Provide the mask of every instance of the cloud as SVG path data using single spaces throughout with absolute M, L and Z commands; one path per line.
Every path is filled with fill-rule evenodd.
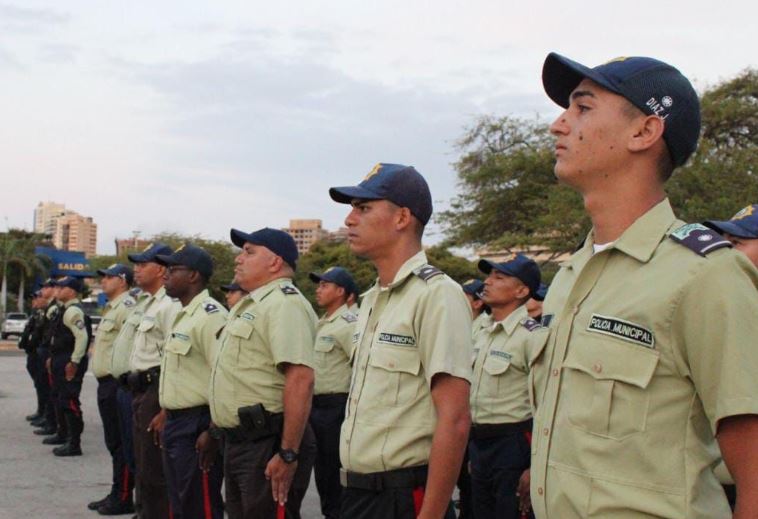
M 40 28 L 42 26 L 55 26 L 64 24 L 68 22 L 70 18 L 68 14 L 52 9 L 39 9 L 20 7 L 9 4 L 0 4 L 0 28 L 5 32 L 26 32 Z

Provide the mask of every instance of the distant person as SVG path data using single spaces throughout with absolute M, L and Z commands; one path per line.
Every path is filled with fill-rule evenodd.
M 65 434 L 58 434 L 58 413 L 52 389 L 52 378 L 48 368 L 50 356 L 50 343 L 51 319 L 60 308 L 55 296 L 57 289 L 52 278 L 48 278 L 42 285 L 40 289 L 40 295 L 47 302 L 43 310 L 43 316 L 39 323 L 40 329 L 40 338 L 37 346 L 38 366 L 36 384 L 43 396 L 42 397 L 45 402 L 43 418 L 32 421 L 32 425 L 40 428 L 33 431 L 35 435 L 48 436 L 42 442 L 49 444 L 60 444 L 65 443 Z
M 31 310 L 30 315 L 23 330 L 18 342 L 18 348 L 24 351 L 26 355 L 26 368 L 34 386 L 37 399 L 36 408 L 34 412 L 30 415 L 26 416 L 26 420 L 35 425 L 40 425 L 44 419 L 44 410 L 46 402 L 46 392 L 40 388 L 38 383 L 39 377 L 39 370 L 43 369 L 40 365 L 37 349 L 42 337 L 44 330 L 44 315 L 47 302 L 42 296 L 41 292 L 38 290 L 32 293 Z
M 542 282 L 539 287 L 526 303 L 526 309 L 530 317 L 536 321 L 541 322 L 542 316 L 543 303 L 546 296 L 548 287 Z
M 249 293 L 240 287 L 238 283 L 232 281 L 231 283 L 224 285 L 219 286 L 225 294 L 226 307 L 230 310 L 244 297 Z
M 471 309 L 473 321 L 472 322 L 472 340 L 474 340 L 480 331 L 491 323 L 488 317 L 490 312 L 489 308 L 481 298 L 484 284 L 480 279 L 469 279 L 462 284 L 463 291 L 469 303 Z

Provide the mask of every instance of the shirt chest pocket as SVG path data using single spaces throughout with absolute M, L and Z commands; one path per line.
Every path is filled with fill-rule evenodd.
M 498 351 L 491 351 L 487 356 L 483 364 L 483 370 L 488 375 L 483 386 L 480 390 L 487 396 L 493 397 L 497 396 L 506 389 L 504 381 L 506 373 L 512 368 L 510 355 L 504 352 Z
M 143 333 L 149 333 L 155 326 L 155 319 L 145 319 L 143 318 L 138 325 L 137 330 Z
M 529 354 L 528 363 L 529 367 L 528 380 L 528 387 L 530 404 L 533 410 L 539 405 L 542 394 L 547 378 L 547 368 L 545 351 L 550 337 L 550 329 L 546 328 L 542 328 L 532 333 L 529 339 Z
M 335 343 L 335 339 L 330 336 L 321 336 L 316 339 L 314 349 L 316 353 L 316 361 L 320 366 L 324 365 L 330 352 L 334 349 Z
M 367 375 L 366 385 L 370 388 L 373 395 L 382 405 L 391 406 L 401 406 L 407 404 L 415 399 L 419 389 L 420 384 L 424 383 L 423 377 L 418 377 L 421 365 L 419 353 L 416 348 L 404 348 L 381 346 L 374 345 L 370 353 L 369 363 L 371 367 L 370 371 Z
M 237 319 L 227 326 L 231 348 L 228 351 L 236 358 L 237 362 L 248 365 L 250 360 L 249 356 L 251 355 L 250 348 L 245 348 L 245 343 L 251 340 L 254 328 L 252 322 L 244 319 Z
M 188 355 L 191 349 L 191 342 L 186 338 L 171 336 L 167 342 L 165 348 L 167 362 L 174 364 L 175 368 L 179 366 L 184 358 Z
M 583 337 L 572 345 L 563 364 L 564 372 L 563 394 L 561 398 L 565 403 L 567 419 L 572 426 L 599 436 L 620 440 L 645 430 L 650 400 L 648 387 L 659 361 L 659 352 L 641 346 L 631 345 L 619 340 L 610 339 L 604 340 L 591 337 Z
M 115 331 L 116 325 L 115 321 L 108 319 L 102 321 L 98 327 L 98 333 L 102 333 L 104 335 L 110 335 Z

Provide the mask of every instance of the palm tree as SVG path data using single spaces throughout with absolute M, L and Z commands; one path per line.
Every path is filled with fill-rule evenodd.
M 0 286 L 0 308 L 5 314 L 7 303 L 8 279 L 9 266 L 18 268 L 19 277 L 17 307 L 19 312 L 24 312 L 25 287 L 27 279 L 32 279 L 37 275 L 46 276 L 50 269 L 49 259 L 34 253 L 35 246 L 45 239 L 46 236 L 17 229 L 11 229 L 5 233 L 0 233 L 0 265 L 2 269 L 2 282 Z

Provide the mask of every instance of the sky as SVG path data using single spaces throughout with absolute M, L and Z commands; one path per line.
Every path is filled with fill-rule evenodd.
M 555 51 L 592 66 L 617 56 L 650 55 L 676 65 L 701 91 L 756 64 L 755 35 L 758 4 L 749 1 L 639 0 L 628 5 L 605 1 L 520 3 L 488 0 L 385 1 L 377 2 L 292 0 L 278 3 L 243 0 L 204 2 L 194 0 L 130 1 L 59 0 L 0 2 L 0 214 L 3 226 L 33 228 L 33 209 L 39 201 L 56 201 L 98 222 L 98 253 L 114 254 L 113 239 L 166 231 L 226 240 L 230 228 L 286 227 L 290 218 L 320 218 L 332 231 L 341 225 L 348 210 L 328 197 L 330 186 L 357 184 L 378 161 L 413 165 L 428 179 L 437 210 L 444 209 L 456 192 L 456 141 L 481 115 L 506 115 L 550 121 L 559 113 L 542 91 L 540 72 L 546 53 Z M 442 231 L 432 224 L 427 241 L 439 241 Z

